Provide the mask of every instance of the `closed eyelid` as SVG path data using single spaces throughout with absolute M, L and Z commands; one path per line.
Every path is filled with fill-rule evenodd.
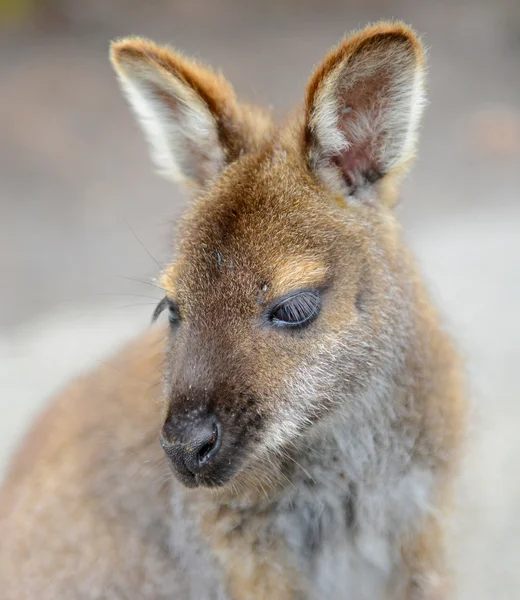
M 314 289 L 310 289 L 297 291 L 273 302 L 267 310 L 267 318 L 273 325 L 287 327 L 301 327 L 311 323 L 319 314 L 321 307 L 321 295 L 320 290 Z

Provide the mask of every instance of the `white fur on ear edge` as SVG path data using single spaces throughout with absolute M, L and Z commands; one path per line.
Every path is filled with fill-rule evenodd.
M 152 159 L 160 174 L 175 181 L 187 180 L 197 185 L 202 185 L 215 177 L 224 165 L 224 152 L 219 141 L 216 122 L 202 98 L 186 84 L 151 58 L 137 60 L 131 54 L 128 58 L 123 55 L 115 64 L 121 87 L 141 126 L 150 147 Z

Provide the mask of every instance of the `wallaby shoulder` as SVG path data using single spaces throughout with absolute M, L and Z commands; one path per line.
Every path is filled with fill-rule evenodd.
M 0 545 L 0 578 L 3 599 L 37 598 L 53 600 L 57 598 L 121 598 L 122 589 L 134 589 L 140 598 L 171 598 L 172 591 L 179 590 L 179 582 L 168 549 L 171 520 L 167 487 L 172 480 L 157 438 L 162 412 L 160 401 L 163 330 L 154 330 L 145 333 L 91 373 L 78 378 L 54 398 L 23 441 L 0 492 L 0 535 L 5 542 Z

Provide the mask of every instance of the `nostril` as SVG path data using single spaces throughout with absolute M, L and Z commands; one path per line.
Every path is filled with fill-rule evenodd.
M 212 429 L 211 437 L 199 448 L 197 455 L 198 462 L 199 466 L 201 466 L 208 462 L 218 451 L 220 444 L 221 433 L 220 430 L 220 426 L 218 423 L 214 423 Z
M 207 470 L 210 462 L 214 460 L 222 445 L 223 436 L 221 423 L 215 415 L 210 414 L 196 419 L 179 419 L 173 423 L 165 424 L 160 439 L 161 444 L 166 454 L 177 471 L 184 475 L 197 475 L 203 470 Z

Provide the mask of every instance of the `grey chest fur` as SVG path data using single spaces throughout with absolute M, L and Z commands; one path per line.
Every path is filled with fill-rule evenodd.
M 311 469 L 312 475 L 293 479 L 295 486 L 288 489 L 276 500 L 263 507 L 236 507 L 241 512 L 242 526 L 246 528 L 249 518 L 260 518 L 262 525 L 258 533 L 258 547 L 268 548 L 278 540 L 283 540 L 287 553 L 288 562 L 301 573 L 305 583 L 301 600 L 313 600 L 317 598 L 333 598 L 349 600 L 375 600 L 395 597 L 390 589 L 392 577 L 400 561 L 397 542 L 402 532 L 424 514 L 431 481 L 428 473 L 416 468 L 395 478 L 381 477 L 371 485 L 350 483 L 340 474 L 320 469 Z M 174 525 L 172 549 L 178 560 L 182 578 L 185 582 L 187 598 L 201 600 L 228 600 L 223 579 L 222 570 L 200 532 L 199 522 L 186 495 L 180 491 L 173 499 Z
M 356 486 L 339 479 L 335 486 L 308 481 L 293 495 L 279 506 L 276 527 L 280 535 L 284 537 L 301 571 L 308 580 L 306 599 L 321 598 L 340 598 L 361 600 L 381 597 L 389 575 L 390 559 L 387 540 L 375 531 L 370 531 L 363 522 L 362 515 L 358 509 L 359 494 Z

